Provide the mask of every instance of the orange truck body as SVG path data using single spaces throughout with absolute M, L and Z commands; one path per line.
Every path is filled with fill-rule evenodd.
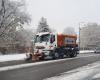
M 70 46 L 68 45 L 75 46 L 77 45 L 76 41 L 77 39 L 77 35 L 68 35 L 62 34 L 58 34 L 57 37 L 57 43 L 58 47 L 65 46 Z

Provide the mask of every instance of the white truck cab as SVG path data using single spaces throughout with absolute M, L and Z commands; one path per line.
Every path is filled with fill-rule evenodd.
M 56 34 L 48 32 L 44 32 L 42 33 L 38 33 L 36 36 L 34 46 L 35 44 L 34 50 L 34 54 L 38 54 L 36 53 L 40 54 L 44 54 L 46 56 L 50 55 L 50 51 L 52 51 L 57 45 L 57 43 Z

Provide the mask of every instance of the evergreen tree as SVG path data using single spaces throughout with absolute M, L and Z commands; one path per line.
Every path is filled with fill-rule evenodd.
M 47 23 L 47 22 L 46 18 L 42 17 L 40 21 L 38 26 L 37 31 L 37 32 L 41 33 L 39 32 L 50 32 L 51 31 Z

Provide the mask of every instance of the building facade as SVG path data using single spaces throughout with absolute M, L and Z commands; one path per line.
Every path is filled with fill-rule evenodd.
M 85 27 L 81 27 L 80 30 L 80 48 L 83 49 L 94 49 L 95 47 L 99 47 L 100 45 L 100 25 L 99 25 L 95 23 L 88 23 Z

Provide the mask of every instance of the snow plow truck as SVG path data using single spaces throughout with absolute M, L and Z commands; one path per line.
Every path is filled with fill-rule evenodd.
M 76 42 L 77 39 L 77 35 L 71 35 L 59 34 L 48 32 L 42 32 L 44 33 L 40 33 L 36 34 L 36 37 L 33 43 L 34 43 L 33 51 L 32 53 L 32 49 L 29 53 L 30 54 L 26 54 L 27 56 L 27 60 L 37 61 L 38 60 L 42 60 L 48 57 L 51 57 L 51 59 L 57 59 L 67 57 L 76 57 L 77 55 L 78 53 L 79 55 L 78 44 Z

